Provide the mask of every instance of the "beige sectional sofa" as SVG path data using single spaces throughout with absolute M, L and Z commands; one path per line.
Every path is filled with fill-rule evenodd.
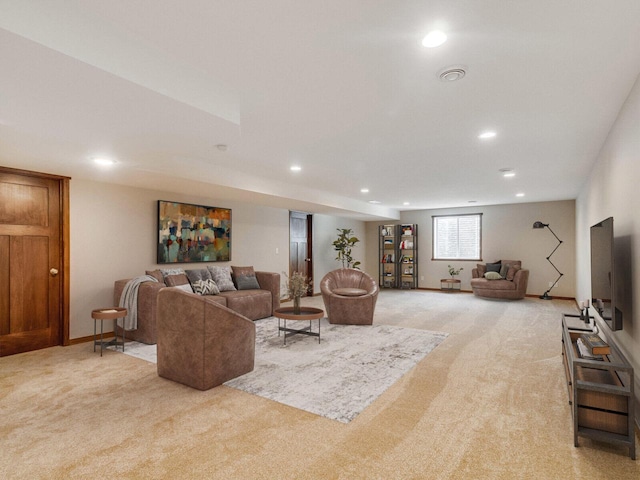
M 251 320 L 255 320 L 272 316 L 274 312 L 280 305 L 280 275 L 276 273 L 256 271 L 255 275 L 259 288 L 223 291 L 218 294 L 205 296 L 208 301 L 221 305 Z M 149 344 L 157 344 L 157 301 L 159 292 L 166 287 L 183 287 L 190 283 L 186 274 L 179 274 L 163 275 L 160 270 L 145 272 L 158 280 L 157 282 L 149 281 L 139 285 L 137 299 L 137 328 L 126 332 L 126 338 Z M 114 304 L 118 305 L 123 291 L 130 278 L 115 281 L 114 290 Z M 237 278 L 233 276 L 233 280 L 237 289 Z M 194 292 L 188 295 L 200 296 Z

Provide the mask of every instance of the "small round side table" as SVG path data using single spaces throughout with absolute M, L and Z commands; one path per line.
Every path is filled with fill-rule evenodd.
M 461 280 L 450 278 L 445 278 L 447 279 L 442 279 L 440 280 L 441 284 L 441 290 L 444 291 L 450 292 L 459 291 L 461 290 Z
M 111 345 L 115 345 L 117 350 L 117 346 L 122 346 L 122 350 L 124 353 L 125 343 L 125 329 L 122 327 L 122 340 L 118 342 L 117 327 L 117 319 L 125 317 L 127 314 L 127 309 L 120 307 L 106 307 L 108 308 L 97 309 L 92 311 L 91 315 L 94 321 L 94 353 L 96 350 L 96 345 L 100 344 L 100 354 L 102 358 L 104 347 Z M 114 338 L 108 341 L 104 341 L 103 336 L 103 320 L 113 320 L 113 328 Z M 100 340 L 97 340 L 96 326 L 98 319 L 100 322 Z

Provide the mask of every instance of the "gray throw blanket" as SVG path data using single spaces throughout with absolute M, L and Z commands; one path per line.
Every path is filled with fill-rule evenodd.
M 141 276 L 131 279 L 125 286 L 122 292 L 119 303 L 119 307 L 123 307 L 127 309 L 127 315 L 123 318 L 117 320 L 119 326 L 127 330 L 133 330 L 137 329 L 137 317 L 138 291 L 140 284 L 151 281 L 152 282 L 157 282 L 158 280 L 152 276 L 148 275 Z

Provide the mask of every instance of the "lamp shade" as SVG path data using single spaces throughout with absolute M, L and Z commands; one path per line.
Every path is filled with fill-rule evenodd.
M 548 227 L 548 224 L 545 224 L 540 221 L 536 221 L 535 223 L 534 221 L 533 227 L 534 229 L 545 228 L 543 227 Z

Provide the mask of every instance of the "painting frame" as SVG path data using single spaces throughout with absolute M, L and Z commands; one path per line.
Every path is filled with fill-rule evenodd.
M 166 264 L 216 262 L 226 262 L 231 260 L 232 209 L 228 208 L 210 206 L 163 200 L 157 200 L 157 227 L 158 231 L 157 244 L 157 264 Z

